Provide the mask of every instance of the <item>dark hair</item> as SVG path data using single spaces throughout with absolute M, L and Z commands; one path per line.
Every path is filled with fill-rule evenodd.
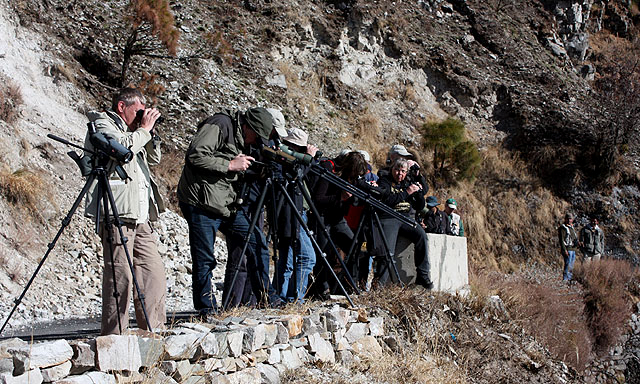
M 339 159 L 336 158 L 336 167 L 341 178 L 348 181 L 353 181 L 367 172 L 367 164 L 362 154 L 358 152 L 350 152 Z
M 136 88 L 126 87 L 128 88 L 123 88 L 118 91 L 113 97 L 112 102 L 112 107 L 111 107 L 113 111 L 117 111 L 117 106 L 120 101 L 124 102 L 127 107 L 133 104 L 138 100 L 143 104 L 145 104 L 145 98 L 141 91 Z

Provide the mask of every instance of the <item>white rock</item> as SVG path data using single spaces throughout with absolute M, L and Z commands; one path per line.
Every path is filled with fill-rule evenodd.
M 18 373 L 22 373 L 32 368 L 45 368 L 61 364 L 69 360 L 73 357 L 73 351 L 67 340 L 55 340 L 57 341 L 39 343 L 26 347 L 21 347 L 17 349 L 8 349 L 9 352 L 13 351 L 15 369 Z
M 57 381 L 56 384 L 116 384 L 116 381 L 114 375 L 96 371 L 94 372 L 89 372 L 85 374 L 77 376 L 70 376 L 61 380 Z
M 382 317 L 375 317 L 369 319 L 369 327 L 370 335 L 376 337 L 383 336 L 384 334 L 384 321 Z
M 99 370 L 104 372 L 113 371 L 124 371 L 137 372 L 140 368 L 142 363 L 138 341 L 137 337 L 133 335 L 109 335 L 107 336 L 100 336 L 96 338 L 96 343 L 97 365 Z
M 352 323 L 347 331 L 344 336 L 350 344 L 366 336 L 369 332 L 367 323 Z
M 195 333 L 189 333 L 191 334 L 186 334 L 170 336 L 165 338 L 165 343 L 164 348 L 169 359 L 174 360 L 178 360 L 188 358 L 192 358 L 195 354 L 201 338 L 203 334 Z
M 309 350 L 314 354 L 317 359 L 324 362 L 335 363 L 335 353 L 330 343 L 322 338 L 317 332 L 308 336 Z
M 250 368 L 244 369 L 243 370 L 226 376 L 231 384 L 262 384 L 262 376 L 260 370 L 254 367 Z
M 44 382 L 52 382 L 60 380 L 69 375 L 72 365 L 71 361 L 66 361 L 65 363 L 55 366 L 44 369 L 41 370 L 42 375 Z
M 0 374 L 0 383 L 7 384 L 41 384 L 43 381 L 43 377 L 41 373 L 40 369 L 36 368 L 23 373 L 21 375 L 15 376 L 9 373 Z

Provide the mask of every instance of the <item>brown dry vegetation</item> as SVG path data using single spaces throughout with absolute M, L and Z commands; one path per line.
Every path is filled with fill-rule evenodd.
M 540 270 L 523 271 L 519 274 L 505 275 L 496 272 L 475 274 L 472 278 L 472 306 L 477 310 L 483 307 L 485 298 L 494 295 L 500 296 L 504 302 L 511 320 L 542 342 L 556 358 L 561 359 L 579 372 L 596 356 L 607 352 L 624 332 L 624 324 L 631 314 L 629 287 L 638 287 L 638 272 L 632 268 L 628 262 L 609 260 L 584 265 L 579 265 L 574 269 L 576 280 L 581 284 L 569 286 L 560 280 L 560 271 L 549 271 L 545 273 Z
M 19 87 L 12 81 L 3 75 L 0 75 L 0 119 L 10 124 L 16 121 L 19 115 L 19 108 L 23 101 L 22 94 Z
M 52 202 L 50 189 L 44 179 L 39 172 L 23 168 L 16 171 L 11 171 L 6 165 L 0 169 L 0 192 L 18 211 L 27 213 L 30 217 L 35 218 L 44 223 L 44 219 L 42 215 L 41 210 L 45 203 Z
M 596 351 L 600 353 L 606 353 L 609 347 L 614 344 L 625 331 L 624 324 L 630 318 L 632 311 L 630 292 L 637 292 L 640 281 L 640 272 L 626 261 L 608 259 L 580 265 L 575 271 L 576 280 L 582 284 L 585 290 L 584 300 L 587 320 L 594 342 Z
M 178 205 L 177 192 L 177 186 L 181 175 L 184 162 L 184 151 L 176 148 L 167 146 L 162 148 L 162 159 L 160 163 L 152 167 L 151 169 L 153 173 L 157 178 L 160 184 L 163 189 L 162 194 L 165 200 L 165 206 L 175 212 L 180 212 Z

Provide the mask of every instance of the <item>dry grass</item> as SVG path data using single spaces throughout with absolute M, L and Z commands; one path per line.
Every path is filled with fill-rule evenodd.
M 456 360 L 451 346 L 453 342 L 449 331 L 456 328 L 452 325 L 453 319 L 444 314 L 444 308 L 454 308 L 458 311 L 459 301 L 448 295 L 426 295 L 423 289 L 403 288 L 393 285 L 361 295 L 356 298 L 357 305 L 369 308 L 379 308 L 391 316 L 386 324 L 387 334 L 396 337 L 400 344 L 407 343 L 396 351 L 386 350 L 381 357 L 364 358 L 352 368 L 365 373 L 375 381 L 393 383 L 421 382 L 438 383 L 463 383 L 468 381 L 465 371 L 459 364 L 464 362 Z M 436 316 L 438 321 L 426 321 Z M 393 320 L 398 322 L 390 324 Z
M 12 172 L 5 166 L 0 172 L 0 192 L 13 206 L 19 210 L 27 213 L 32 217 L 36 218 L 43 222 L 41 210 L 42 205 L 51 199 L 50 189 L 45 181 L 39 172 L 26 169 L 22 169 Z
M 560 271 L 531 270 L 517 275 L 503 275 L 496 272 L 471 274 L 471 294 L 466 303 L 477 312 L 486 311 L 486 298 L 496 294 L 501 297 L 505 304 L 509 318 L 546 346 L 552 354 L 580 372 L 598 353 L 605 353 L 613 346 L 624 331 L 624 324 L 631 314 L 629 292 L 638 286 L 640 274 L 625 261 L 605 260 L 575 267 L 575 279 L 582 284 L 569 287 L 560 280 Z
M 436 193 L 441 200 L 451 196 L 457 200 L 459 213 L 462 217 L 467 238 L 471 264 L 495 270 L 510 271 L 518 270 L 525 262 L 536 262 L 549 263 L 547 255 L 555 253 L 555 229 L 568 204 L 558 199 L 547 189 L 542 186 L 529 173 L 525 162 L 514 155 L 499 148 L 489 148 L 483 154 L 483 165 L 477 180 L 473 183 L 467 182 Z
M 23 97 L 20 88 L 12 81 L 4 75 L 0 75 L 0 119 L 10 124 L 16 121 L 19 116 L 19 108 L 23 103 Z
M 575 278 L 584 286 L 585 292 L 584 302 L 587 321 L 593 337 L 596 351 L 600 353 L 606 353 L 609 347 L 615 344 L 620 336 L 624 333 L 624 323 L 630 318 L 632 311 L 628 293 L 631 284 L 637 286 L 640 279 L 640 272 L 627 261 L 605 259 L 600 261 L 580 265 L 575 270 Z
M 312 116 L 317 114 L 319 110 L 317 99 L 322 96 L 322 79 L 314 72 L 302 72 L 301 68 L 287 62 L 279 62 L 276 67 L 285 78 L 287 86 L 286 92 L 290 105 L 295 105 L 305 109 L 304 113 Z

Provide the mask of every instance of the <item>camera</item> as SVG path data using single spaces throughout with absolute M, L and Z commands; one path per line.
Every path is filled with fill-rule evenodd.
M 419 182 L 420 180 L 419 172 L 421 167 L 417 164 L 413 164 L 409 169 L 406 178 L 413 182 Z

